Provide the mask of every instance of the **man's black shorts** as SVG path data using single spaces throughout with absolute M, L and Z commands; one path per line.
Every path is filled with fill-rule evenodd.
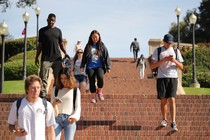
M 157 94 L 158 92 L 157 98 L 159 99 L 164 98 L 168 98 L 172 97 L 176 98 L 177 87 L 178 83 L 178 79 L 176 78 L 158 78 L 157 81 Z

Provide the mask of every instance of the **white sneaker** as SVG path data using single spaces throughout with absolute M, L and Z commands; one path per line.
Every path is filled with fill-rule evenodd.
M 178 131 L 177 126 L 175 122 L 172 122 L 171 125 L 172 130 L 174 131 Z
M 104 99 L 103 93 L 101 92 L 97 92 L 99 99 L 103 101 Z
M 167 125 L 167 121 L 166 120 L 162 120 L 160 125 L 163 127 L 166 127 Z
M 95 103 L 97 102 L 95 98 L 92 98 L 91 101 L 91 103 L 97 104 Z

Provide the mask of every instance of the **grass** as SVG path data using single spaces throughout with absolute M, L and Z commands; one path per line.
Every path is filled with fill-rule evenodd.
M 184 87 L 184 89 L 187 95 L 210 95 L 210 88 L 196 88 L 188 87 Z
M 24 85 L 24 81 L 22 80 L 19 80 L 15 81 L 5 81 L 4 84 L 4 94 L 25 94 Z M 184 89 L 186 93 L 186 95 L 210 95 L 210 88 L 196 88 L 188 87 L 184 87 Z
M 18 80 L 16 81 L 4 81 L 4 94 L 25 94 L 24 83 L 24 81 L 22 80 Z

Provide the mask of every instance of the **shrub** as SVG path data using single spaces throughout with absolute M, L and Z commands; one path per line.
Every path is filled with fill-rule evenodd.
M 5 64 L 5 80 L 19 80 L 23 79 L 23 53 L 21 53 L 9 59 Z M 35 52 L 36 51 L 29 51 L 27 52 L 26 69 L 26 76 L 33 74 L 38 74 L 38 70 L 39 68 L 34 64 Z

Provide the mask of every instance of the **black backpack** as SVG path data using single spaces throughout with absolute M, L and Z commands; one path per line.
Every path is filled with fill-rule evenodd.
M 156 67 L 156 68 L 152 70 L 153 76 L 156 77 L 158 73 L 158 67 Z M 158 47 L 158 62 L 160 59 L 161 47 Z M 176 61 L 177 59 L 177 48 L 173 48 L 176 56 Z
M 77 87 L 74 87 L 73 92 L 73 107 L 75 111 L 75 105 L 77 93 Z M 57 97 L 59 89 L 56 87 L 55 88 L 55 97 Z

